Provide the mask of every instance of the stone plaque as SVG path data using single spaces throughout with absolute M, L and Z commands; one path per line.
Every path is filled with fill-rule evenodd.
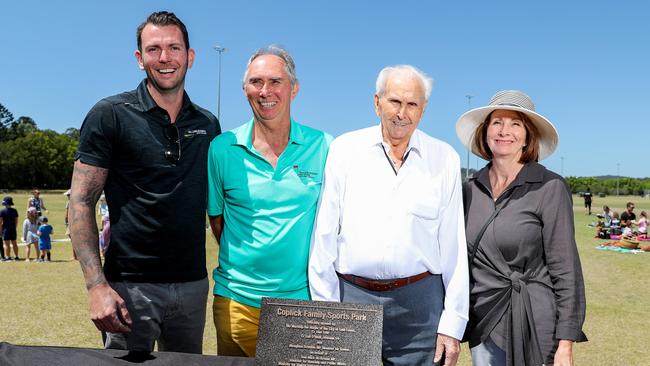
M 371 366 L 381 365 L 383 307 L 379 305 L 368 305 L 331 302 L 309 301 L 269 298 L 263 298 L 256 353 L 256 365 L 291 366 L 331 365 L 340 366 Z

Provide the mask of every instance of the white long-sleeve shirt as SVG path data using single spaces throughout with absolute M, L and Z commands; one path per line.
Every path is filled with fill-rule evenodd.
M 468 317 L 468 299 L 469 287 L 466 244 L 464 230 L 459 156 L 449 145 L 418 130 L 411 136 L 405 160 L 396 175 L 388 159 L 389 146 L 383 142 L 380 125 L 341 135 L 331 143 L 325 169 L 324 179 L 315 226 L 312 237 L 309 267 L 309 281 L 312 300 L 340 301 L 338 272 L 373 279 L 392 279 L 412 276 L 427 271 L 434 274 L 441 274 L 445 290 L 444 308 L 437 332 L 461 339 Z

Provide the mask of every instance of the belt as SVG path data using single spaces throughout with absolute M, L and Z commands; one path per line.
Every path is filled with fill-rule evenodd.
M 431 275 L 429 272 L 425 272 L 409 277 L 385 280 L 373 280 L 349 274 L 341 274 L 337 272 L 338 276 L 348 282 L 372 291 L 386 291 L 396 289 L 414 283 Z

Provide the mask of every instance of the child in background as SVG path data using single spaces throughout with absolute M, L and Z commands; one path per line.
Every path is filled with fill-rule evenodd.
M 110 220 L 108 210 L 102 218 L 101 226 L 102 225 L 101 231 L 99 237 L 100 241 L 100 245 L 101 255 L 104 256 L 107 249 L 110 243 L 111 229 L 110 224 Z
M 39 226 L 37 209 L 34 207 L 30 207 L 26 213 L 26 218 L 23 223 L 23 228 L 22 241 L 26 244 L 27 250 L 26 257 L 26 261 L 29 262 L 30 260 L 31 248 L 34 247 L 35 251 L 35 259 L 39 262 L 41 261 L 39 257 L 40 256 L 38 242 L 39 242 L 39 238 L 37 234 Z
M 67 198 L 65 208 L 64 221 L 66 229 L 65 232 L 66 236 L 71 240 L 71 237 L 69 225 L 69 211 L 70 199 L 71 189 L 68 189 L 64 194 Z M 70 259 L 73 260 L 78 260 L 76 253 L 73 248 L 72 252 L 74 256 Z
M 612 212 L 612 217 L 610 229 L 610 234 L 613 235 L 620 235 L 622 234 L 622 230 L 620 227 L 620 219 L 619 214 L 616 210 Z
M 47 217 L 42 217 L 41 222 L 42 220 L 42 225 L 38 228 L 39 242 L 39 248 L 41 252 L 41 261 L 45 261 L 45 256 L 47 256 L 47 261 L 51 261 L 51 238 L 50 236 L 53 232 L 53 228 L 50 224 L 49 226 Z
M 640 218 L 637 224 L 638 226 L 638 235 L 643 238 L 647 238 L 647 232 L 648 222 L 647 215 L 646 211 L 641 211 L 640 216 Z
M 105 196 L 103 193 L 100 197 L 99 202 L 97 209 L 97 215 L 101 218 L 103 218 L 108 212 L 108 207 Z

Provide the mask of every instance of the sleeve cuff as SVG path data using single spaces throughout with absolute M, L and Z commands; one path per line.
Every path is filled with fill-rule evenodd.
M 555 339 L 560 339 L 571 340 L 577 342 L 584 342 L 588 340 L 586 336 L 582 330 L 569 327 L 565 326 L 556 326 Z
M 214 217 L 223 215 L 223 210 L 215 209 L 207 209 L 207 215 L 210 217 Z
M 441 315 L 437 333 L 439 333 L 461 340 L 467 323 L 467 319 L 451 312 L 443 310 Z
M 94 155 L 83 152 L 78 151 L 73 158 L 76 160 L 80 160 L 82 163 L 105 169 L 109 169 L 109 163 L 103 159 Z

